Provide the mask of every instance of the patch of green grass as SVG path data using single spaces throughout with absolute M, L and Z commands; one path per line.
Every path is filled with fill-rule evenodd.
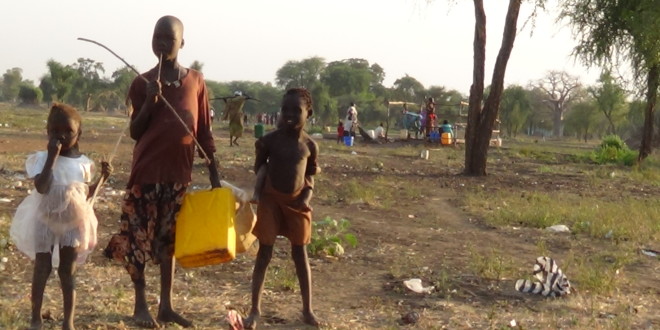
M 510 277 L 516 274 L 516 268 L 514 267 L 514 263 L 511 257 L 506 256 L 502 253 L 493 249 L 492 249 L 485 253 L 477 251 L 474 247 L 470 247 L 470 257 L 468 264 L 469 269 L 476 275 L 484 279 L 500 281 L 504 277 Z
M 266 276 L 266 283 L 267 287 L 271 288 L 277 291 L 290 291 L 295 292 L 298 288 L 298 281 L 293 264 L 290 262 L 286 262 L 281 265 L 271 265 Z
M 376 197 L 378 194 L 378 188 L 373 185 L 364 182 L 360 180 L 353 178 L 355 179 L 350 179 L 340 186 L 337 192 L 339 196 L 349 203 L 359 203 L 376 204 Z
M 572 284 L 579 292 L 599 295 L 604 294 L 609 294 L 615 291 L 620 283 L 624 281 L 622 272 L 624 267 L 633 262 L 634 258 L 628 251 L 622 249 L 611 253 L 603 252 L 595 254 L 588 254 L 582 253 L 569 255 L 561 268 L 568 277 Z
M 465 201 L 470 211 L 481 215 L 489 222 L 495 225 L 508 225 L 544 228 L 557 224 L 564 224 L 570 227 L 573 232 L 582 233 L 598 238 L 606 237 L 615 240 L 630 240 L 640 243 L 660 240 L 660 204 L 660 200 L 656 198 L 641 199 L 632 197 L 614 201 L 602 200 L 595 197 L 587 197 L 561 192 L 535 192 L 522 194 L 509 192 L 472 192 L 467 195 Z

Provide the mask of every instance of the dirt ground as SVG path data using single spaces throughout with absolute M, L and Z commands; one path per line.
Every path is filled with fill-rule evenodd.
M 574 235 L 551 234 L 540 229 L 490 226 L 477 216 L 465 212 L 463 197 L 469 189 L 479 186 L 485 191 L 525 192 L 560 189 L 601 195 L 606 199 L 616 199 L 624 190 L 638 191 L 639 187 L 622 182 L 614 187 L 598 186 L 581 173 L 543 173 L 535 170 L 544 162 L 533 160 L 509 159 L 503 152 L 491 151 L 488 178 L 472 178 L 461 175 L 461 161 L 447 161 L 447 157 L 462 153 L 451 149 L 401 142 L 379 145 L 357 143 L 353 148 L 338 146 L 332 140 L 322 140 L 320 162 L 324 172 L 317 177 L 316 195 L 313 201 L 314 221 L 328 217 L 349 220 L 359 243 L 355 248 L 346 247 L 346 254 L 338 258 L 316 257 L 311 259 L 315 311 L 326 329 L 461 329 L 510 328 L 514 319 L 517 329 L 551 328 L 630 328 L 647 329 L 660 328 L 660 264 L 657 259 L 641 257 L 621 271 L 623 284 L 610 294 L 598 295 L 580 291 L 580 283 L 573 283 L 576 291 L 568 297 L 557 299 L 518 293 L 513 288 L 516 280 L 529 274 L 539 252 L 538 241 L 544 241 L 548 252 L 560 263 L 568 254 L 592 253 L 611 243 Z M 111 234 L 118 230 L 120 193 L 124 187 L 130 167 L 132 141 L 125 136 L 113 161 L 115 171 L 96 207 L 100 225 L 98 250 L 78 272 L 76 325 L 83 329 L 134 329 L 135 325 L 130 318 L 133 294 L 130 280 L 123 268 L 100 255 Z M 255 253 L 254 249 L 229 263 L 195 269 L 176 269 L 174 305 L 200 329 L 227 329 L 225 315 L 230 308 L 246 314 L 250 306 L 250 279 Z M 44 131 L 3 128 L 0 132 L 0 217 L 0 235 L 6 235 L 13 211 L 32 185 L 24 176 L 23 162 L 27 153 L 45 148 Z M 264 296 L 261 329 L 304 329 L 300 314 L 301 302 L 287 241 L 277 242 Z M 0 251 L 8 260 L 0 274 L 0 329 L 24 328 L 29 321 L 32 262 L 10 245 Z M 226 134 L 220 128 L 216 136 L 223 179 L 249 190 L 253 183 L 253 139 L 247 131 L 237 147 L 229 148 Z M 81 149 L 96 160 L 110 153 L 121 127 L 108 127 L 84 132 Z M 493 254 L 511 262 L 516 277 L 487 278 L 474 271 L 475 258 Z M 49 280 L 43 311 L 48 315 L 46 328 L 58 329 L 61 318 L 61 297 L 55 272 Z M 349 182 L 376 192 L 374 196 L 355 201 L 340 194 L 342 185 Z M 154 312 L 158 302 L 158 284 L 156 267 L 148 267 L 149 301 Z M 437 289 L 429 294 L 414 293 L 404 287 L 402 281 L 419 277 L 425 285 L 434 285 Z M 199 160 L 194 169 L 194 188 L 208 186 L 204 167 Z M 645 195 L 660 196 L 660 186 L 643 186 Z M 430 149 L 430 160 L 421 159 L 418 152 L 425 148 Z M 416 322 L 406 325 L 409 313 L 420 315 Z

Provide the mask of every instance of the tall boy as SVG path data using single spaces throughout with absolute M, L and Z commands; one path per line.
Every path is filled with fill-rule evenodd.
M 316 326 L 319 324 L 312 310 L 311 275 L 306 248 L 311 239 L 311 212 L 310 201 L 313 193 L 314 183 L 312 176 L 320 172 L 317 162 L 318 146 L 303 129 L 306 121 L 313 114 L 311 94 L 305 89 L 295 88 L 287 91 L 282 100 L 281 119 L 277 129 L 257 140 L 256 145 L 255 173 L 264 165 L 266 169 L 266 179 L 259 199 L 257 211 L 257 221 L 253 232 L 259 240 L 259 247 L 252 278 L 252 305 L 250 314 L 244 323 L 245 329 L 255 329 L 261 312 L 261 299 L 265 278 L 265 274 L 273 253 L 273 246 L 278 235 L 286 236 L 291 244 L 292 256 L 300 286 L 303 304 L 303 319 L 305 323 Z
M 130 135 L 136 142 L 133 153 L 132 169 L 122 207 L 120 233 L 112 237 L 105 251 L 106 256 L 123 262 L 134 284 L 135 292 L 134 318 L 139 327 L 158 328 L 160 323 L 174 322 L 187 328 L 193 324 L 173 310 L 171 298 L 174 269 L 174 249 L 175 215 L 179 209 L 185 192 L 190 183 L 195 147 L 193 140 L 182 124 L 165 104 L 161 97 L 169 101 L 185 124 L 194 135 L 211 161 L 208 166 L 211 186 L 220 187 L 219 177 L 214 158 L 215 148 L 210 128 L 211 120 L 206 87 L 202 73 L 181 66 L 177 61 L 178 51 L 184 46 L 182 22 L 177 18 L 172 16 L 164 16 L 157 21 L 153 32 L 152 45 L 153 52 L 161 61 L 154 69 L 142 74 L 149 82 L 137 77 L 132 83 L 128 94 L 135 111 L 131 114 Z M 160 302 L 156 319 L 150 314 L 146 299 L 144 269 L 149 259 L 160 266 Z

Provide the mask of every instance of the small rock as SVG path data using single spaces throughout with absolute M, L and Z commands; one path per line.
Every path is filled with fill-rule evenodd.
M 565 225 L 552 225 L 554 226 L 547 227 L 546 230 L 549 231 L 557 233 L 570 233 L 570 229 Z
M 412 311 L 407 313 L 401 317 L 401 323 L 405 324 L 403 325 L 412 324 L 416 324 L 419 320 L 420 316 L 419 313 L 415 312 L 416 311 Z

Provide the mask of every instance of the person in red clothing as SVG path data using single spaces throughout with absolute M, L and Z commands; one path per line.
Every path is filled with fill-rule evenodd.
M 338 122 L 337 131 L 337 144 L 342 143 L 342 141 L 344 134 L 344 126 L 342 121 L 341 120 Z
M 132 167 L 122 207 L 120 232 L 112 237 L 105 251 L 107 257 L 123 262 L 134 284 L 135 298 L 133 317 L 139 326 L 151 328 L 159 327 L 161 323 L 174 322 L 186 328 L 193 324 L 173 310 L 171 296 L 174 271 L 174 250 L 175 216 L 181 205 L 184 194 L 192 179 L 192 169 L 195 147 L 193 138 L 173 112 L 166 105 L 163 98 L 169 101 L 185 124 L 195 137 L 209 160 L 208 168 L 211 187 L 220 187 L 220 182 L 214 156 L 215 148 L 211 131 L 211 118 L 206 86 L 203 75 L 199 72 L 182 66 L 177 61 L 178 51 L 184 44 L 182 23 L 177 17 L 165 16 L 157 21 L 153 32 L 152 49 L 157 58 L 163 58 L 158 65 L 134 80 L 129 88 L 129 97 L 134 108 L 130 124 L 130 136 L 136 141 L 133 152 Z M 148 309 L 145 289 L 146 285 L 144 271 L 148 260 L 160 265 L 161 291 L 157 317 L 153 318 Z

